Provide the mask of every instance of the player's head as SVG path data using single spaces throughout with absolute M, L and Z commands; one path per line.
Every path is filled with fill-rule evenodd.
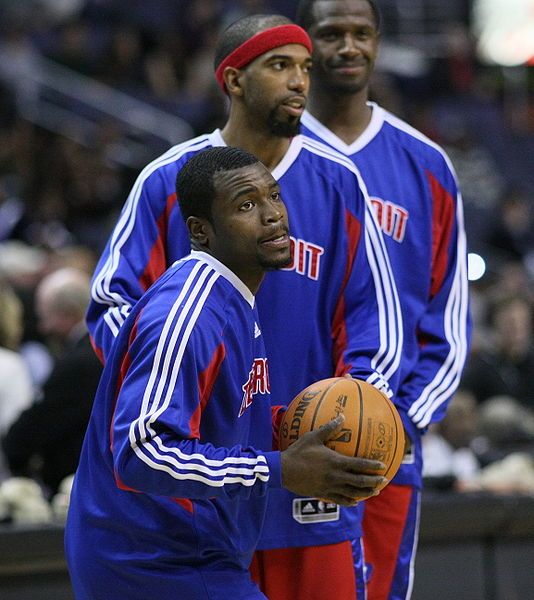
M 176 187 L 182 213 L 188 228 L 193 249 L 209 252 L 233 271 L 246 283 L 251 277 L 253 281 L 267 269 L 275 269 L 287 266 L 290 261 L 290 244 L 286 209 L 281 197 L 279 185 L 264 165 L 253 155 L 243 150 L 231 147 L 215 147 L 200 152 L 188 161 L 178 175 Z
M 249 124 L 279 137 L 291 137 L 297 134 L 301 115 L 305 106 L 309 85 L 309 73 L 311 66 L 311 43 L 307 33 L 284 16 L 278 15 L 253 15 L 241 19 L 232 24 L 222 32 L 215 53 L 214 66 L 218 83 L 230 97 L 232 104 L 239 106 L 242 116 Z
M 300 0 L 297 10 L 296 20 L 309 34 L 313 42 L 313 52 L 314 68 L 313 85 L 336 94 L 353 94 L 367 88 L 377 55 L 380 32 L 380 16 L 376 3 L 372 0 Z

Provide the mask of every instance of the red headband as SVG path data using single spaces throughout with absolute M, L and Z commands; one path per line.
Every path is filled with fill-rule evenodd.
M 215 72 L 216 78 L 221 88 L 225 91 L 225 86 L 223 78 L 223 74 L 226 67 L 241 68 L 245 66 L 261 55 L 275 48 L 289 44 L 299 44 L 305 46 L 311 54 L 312 50 L 312 43 L 310 38 L 304 29 L 294 24 L 288 24 L 271 28 L 258 33 L 254 35 L 239 46 L 234 50 L 220 63 Z

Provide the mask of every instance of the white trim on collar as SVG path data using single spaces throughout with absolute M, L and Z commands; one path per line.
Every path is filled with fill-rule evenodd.
M 250 290 L 237 275 L 226 266 L 213 256 L 203 251 L 191 250 L 191 257 L 207 263 L 218 272 L 226 279 L 237 289 L 252 308 L 254 308 L 255 302 L 255 297 Z
M 218 127 L 208 136 L 212 146 L 216 147 L 223 146 L 227 146 L 227 145 L 223 138 L 222 139 L 221 131 Z
M 306 110 L 304 111 L 301 122 L 324 141 L 341 152 L 347 155 L 351 155 L 363 149 L 379 132 L 385 120 L 385 112 L 383 108 L 373 102 L 366 103 L 372 108 L 372 115 L 369 124 L 359 137 L 351 144 L 347 144 Z
M 285 155 L 271 173 L 276 180 L 282 177 L 296 159 L 301 150 L 302 146 L 301 135 L 299 134 L 291 139 L 290 145 Z M 220 129 L 215 129 L 209 136 L 210 141 L 213 146 L 225 146 L 227 145 L 222 136 Z

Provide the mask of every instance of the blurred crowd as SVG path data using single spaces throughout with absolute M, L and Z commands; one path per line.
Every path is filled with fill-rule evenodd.
M 106 117 L 89 138 L 49 129 L 28 119 L 27 99 L 36 89 L 27 89 L 17 76 L 17 68 L 39 71 L 39 59 L 47 59 L 187 121 L 194 136 L 223 125 L 227 103 L 215 84 L 212 67 L 213 47 L 221 28 L 246 14 L 279 12 L 293 18 L 297 1 L 267 0 L 18 0 L 0 0 L 0 438 L 0 520 L 45 520 L 62 515 L 100 371 L 84 327 L 90 275 L 133 182 L 146 161 L 126 160 L 118 149 L 123 126 Z M 522 67 L 509 70 L 480 63 L 470 26 L 471 2 L 460 0 L 450 3 L 455 20 L 442 23 L 432 50 L 407 52 L 392 17 L 395 0 L 384 1 L 383 48 L 373 83 L 373 98 L 443 146 L 453 162 L 464 197 L 469 252 L 478 254 L 485 262 L 484 275 L 471 281 L 471 307 L 474 323 L 473 345 L 461 386 L 443 423 L 431 427 L 425 439 L 426 483 L 430 488 L 534 493 L 534 171 L 531 160 L 534 150 L 534 68 Z M 162 152 L 161 143 L 144 148 L 148 161 Z M 30 503 L 20 510 L 21 497 Z

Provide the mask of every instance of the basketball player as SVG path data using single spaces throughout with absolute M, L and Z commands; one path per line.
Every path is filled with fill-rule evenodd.
M 350 157 L 361 172 L 384 233 L 401 301 L 404 326 L 404 347 L 400 389 L 394 399 L 402 418 L 411 445 L 398 474 L 382 493 L 364 503 L 363 538 L 368 577 L 368 600 L 404 599 L 410 596 L 417 536 L 421 480 L 421 436 L 430 424 L 443 418 L 449 400 L 457 388 L 467 352 L 469 335 L 466 260 L 466 247 L 461 198 L 451 164 L 443 150 L 420 133 L 376 104 L 369 101 L 369 81 L 377 55 L 380 30 L 379 14 L 375 2 L 368 0 L 300 0 L 297 20 L 309 33 L 313 42 L 314 68 L 309 103 L 302 119 L 302 132 L 326 143 Z
M 193 157 L 178 174 L 177 188 L 191 240 L 192 253 L 172 266 L 137 303 L 123 327 L 109 356 L 97 395 L 71 498 L 66 534 L 68 564 L 77 600 L 175 598 L 227 600 L 230 589 L 232 598 L 266 598 L 252 582 L 247 568 L 258 537 L 266 504 L 266 491 L 283 485 L 298 492 L 316 495 L 351 505 L 360 488 L 360 459 L 343 457 L 323 444 L 340 433 L 342 418 L 308 434 L 284 452 L 260 451 L 271 446 L 272 427 L 268 366 L 254 297 L 266 271 L 286 266 L 291 258 L 287 215 L 278 184 L 256 157 L 232 147 L 210 148 Z M 373 485 L 383 478 L 368 476 Z
M 230 99 L 229 118 L 224 128 L 180 144 L 147 166 L 136 181 L 94 276 L 88 322 L 97 349 L 106 358 L 123 323 L 136 301 L 163 271 L 189 251 L 188 234 L 181 220 L 173 182 L 188 158 L 206 148 L 228 144 L 254 153 L 269 169 L 282 188 L 291 223 L 291 263 L 282 270 L 267 274 L 257 297 L 262 329 L 269 359 L 271 387 L 275 404 L 285 404 L 312 381 L 347 373 L 370 382 L 390 396 L 396 384 L 402 333 L 400 311 L 381 233 L 365 196 L 359 175 L 351 160 L 325 146 L 297 134 L 306 100 L 311 62 L 311 43 L 305 31 L 279 15 L 257 15 L 239 20 L 222 33 L 215 55 L 216 78 Z M 290 600 L 324 598 L 335 588 L 339 600 L 353 600 L 358 586 L 363 591 L 363 571 L 354 569 L 353 555 L 359 553 L 359 545 L 350 543 L 358 529 L 359 511 L 322 503 L 310 497 L 296 497 L 285 490 L 271 490 L 260 547 L 264 550 L 254 572 L 269 597 L 275 597 L 271 586 Z

